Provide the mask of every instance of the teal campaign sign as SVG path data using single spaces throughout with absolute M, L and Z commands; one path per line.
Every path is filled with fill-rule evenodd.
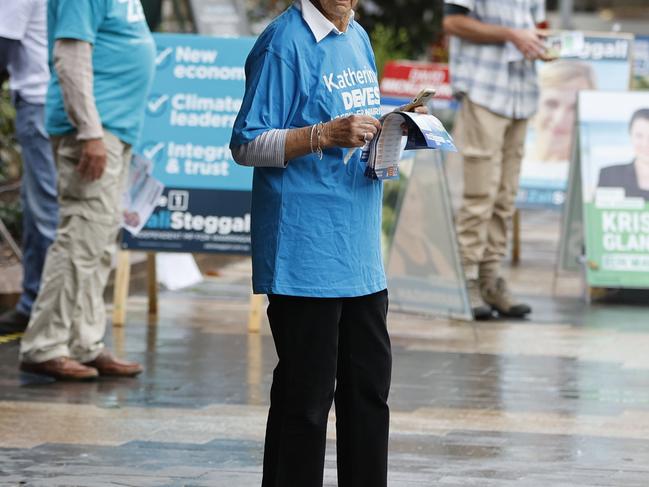
M 233 125 L 241 104 L 245 86 L 244 62 L 254 43 L 254 38 L 219 38 L 191 35 L 157 34 L 156 76 L 147 102 L 144 128 L 136 153 L 153 162 L 153 176 L 165 185 L 163 196 L 151 217 L 137 236 L 124 234 L 122 247 L 134 250 L 243 253 L 250 252 L 250 193 L 252 185 L 252 170 L 235 164 L 228 146 Z

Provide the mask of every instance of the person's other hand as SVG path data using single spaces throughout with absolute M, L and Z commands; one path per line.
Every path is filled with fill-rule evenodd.
M 127 210 L 126 209 L 123 213 L 124 221 L 127 225 L 132 227 L 136 227 L 138 226 L 140 222 L 140 218 L 138 213 L 136 212 L 131 212 Z
M 373 117 L 362 115 L 352 115 L 347 117 L 335 119 L 325 124 L 324 131 L 325 140 L 324 147 L 342 147 L 346 148 L 357 147 L 361 147 L 374 138 L 381 126 L 379 121 Z
M 98 179 L 102 176 L 106 166 L 107 155 L 104 143 L 102 139 L 92 139 L 90 140 L 84 141 L 80 160 L 77 169 L 83 179 L 90 181 L 94 181 Z
M 524 55 L 526 59 L 533 60 L 542 58 L 545 55 L 546 49 L 542 39 L 538 32 L 532 29 L 510 29 L 510 40 L 520 52 Z
M 549 62 L 554 61 L 560 58 L 558 55 L 546 51 L 545 53 L 540 56 L 539 57 L 540 60 L 545 62 Z
M 412 112 L 424 114 L 428 114 L 429 112 L 428 107 L 425 105 L 419 105 L 415 107 L 408 110 L 404 110 L 408 105 L 408 104 L 400 106 L 394 109 L 393 112 L 397 112 L 402 111 Z
M 411 111 L 413 112 L 421 114 L 428 114 L 430 113 L 427 107 L 425 106 L 417 106 Z M 408 133 L 408 125 L 404 122 L 401 126 L 402 130 L 402 135 L 407 137 Z
M 546 29 L 537 29 L 536 32 L 544 44 L 544 51 L 539 57 L 539 59 L 545 62 L 553 61 L 559 59 L 559 49 L 551 45 L 549 46 L 546 44 L 547 38 L 552 33 Z

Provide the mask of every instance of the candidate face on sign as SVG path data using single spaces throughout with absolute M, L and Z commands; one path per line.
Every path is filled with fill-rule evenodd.
M 641 108 L 632 115 L 629 125 L 630 142 L 633 150 L 634 158 L 632 162 L 605 167 L 600 172 L 598 188 L 624 188 L 626 197 L 641 197 L 649 201 L 649 108 Z
M 539 73 L 540 98 L 538 111 L 534 119 L 535 142 L 531 152 L 533 160 L 540 161 L 568 161 L 570 157 L 573 131 L 576 109 L 577 95 L 580 90 L 595 88 L 595 81 L 592 69 L 588 64 L 575 60 L 560 60 L 544 64 Z
M 630 130 L 631 141 L 635 156 L 635 160 L 636 166 L 642 166 L 641 170 L 637 172 L 643 172 L 649 170 L 649 108 L 645 108 L 637 111 L 631 123 Z

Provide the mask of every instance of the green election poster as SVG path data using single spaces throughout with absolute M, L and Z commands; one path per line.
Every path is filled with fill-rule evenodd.
M 591 287 L 649 288 L 649 93 L 635 92 L 608 93 L 587 91 L 579 94 L 579 136 L 586 249 L 587 281 Z

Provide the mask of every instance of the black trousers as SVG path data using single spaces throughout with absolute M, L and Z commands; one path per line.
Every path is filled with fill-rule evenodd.
M 323 481 L 327 420 L 334 396 L 336 416 L 338 487 L 386 487 L 389 422 L 388 398 L 391 374 L 391 347 L 386 325 L 388 296 L 385 290 L 375 294 L 353 298 L 310 298 L 274 295 L 269 296 L 268 316 L 279 360 L 274 371 L 264 453 L 264 469 L 262 487 L 322 487 Z

